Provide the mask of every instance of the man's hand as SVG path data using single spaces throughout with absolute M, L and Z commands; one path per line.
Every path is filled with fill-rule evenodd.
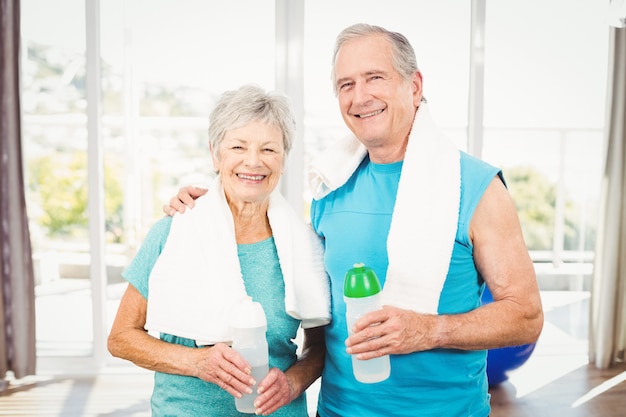
M 384 306 L 382 309 L 366 314 L 355 323 L 353 330 L 354 334 L 346 340 L 347 353 L 357 355 L 358 359 L 365 360 L 390 354 L 404 354 L 431 349 L 436 346 L 429 336 L 433 334 L 431 330 L 436 324 L 436 316 L 418 313 L 390 306 Z
M 194 200 L 203 195 L 208 191 L 208 189 L 199 187 L 189 186 L 179 188 L 178 194 L 171 199 L 168 205 L 163 205 L 163 210 L 166 215 L 173 216 L 177 212 L 184 213 L 186 207 L 193 208 L 195 204 Z

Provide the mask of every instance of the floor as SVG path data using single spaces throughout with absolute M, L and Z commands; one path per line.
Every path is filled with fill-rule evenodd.
M 149 399 L 152 383 L 152 376 L 149 372 L 137 371 L 129 368 L 121 372 L 113 370 L 106 370 L 97 375 L 89 376 L 85 375 L 71 376 L 47 376 L 29 377 L 16 384 L 6 393 L 0 396 L 0 416 L 25 417 L 150 417 Z
M 550 416 L 585 417 L 623 417 L 626 412 L 626 364 L 622 363 L 615 367 L 608 370 L 598 370 L 592 365 L 583 365 L 552 380 L 533 391 L 521 394 L 511 382 L 503 384 L 491 390 L 492 398 L 492 413 L 490 417 L 527 417 Z
M 492 401 L 492 417 L 534 417 L 564 415 L 571 417 L 593 416 L 612 417 L 623 416 L 626 409 L 626 363 L 607 370 L 599 370 L 587 363 L 587 318 L 589 303 L 587 292 L 544 291 L 542 294 L 546 319 L 544 330 L 533 353 L 527 362 L 508 374 L 508 380 L 491 389 Z M 9 381 L 9 387 L 0 396 L 0 416 L 57 417 L 99 417 L 108 416 L 149 417 L 149 397 L 152 385 L 152 374 L 122 362 L 115 366 L 111 366 L 94 375 L 39 375 L 19 380 Z M 309 391 L 310 415 L 314 415 L 316 396 L 319 385 L 315 384 Z

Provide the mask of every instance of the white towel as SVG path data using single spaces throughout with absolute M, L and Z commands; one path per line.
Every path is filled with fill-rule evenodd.
M 460 151 L 436 126 L 431 117 L 426 103 L 421 103 L 414 121 L 405 156 L 387 243 L 389 263 L 383 293 L 383 303 L 424 313 L 437 314 L 440 295 L 446 278 L 456 234 L 460 203 Z M 338 143 L 312 163 L 309 176 L 314 198 L 319 199 L 343 185 L 350 177 L 365 155 L 355 136 Z
M 206 195 L 197 199 L 195 208 L 174 216 L 167 241 L 150 275 L 146 328 L 196 340 L 198 346 L 232 341 L 229 319 L 233 316 L 232 308 L 247 297 L 240 269 L 232 215 L 225 198 L 219 175 L 211 184 Z M 330 323 L 330 296 L 328 278 L 323 267 L 323 247 L 311 227 L 298 216 L 279 192 L 275 191 L 270 197 L 268 214 L 279 258 L 285 286 L 285 307 L 288 314 L 302 321 L 303 329 Z
M 367 153 L 365 146 L 352 135 L 348 135 L 338 140 L 309 166 L 307 177 L 312 194 L 314 199 L 319 199 L 340 187 L 346 182 L 355 171 Z

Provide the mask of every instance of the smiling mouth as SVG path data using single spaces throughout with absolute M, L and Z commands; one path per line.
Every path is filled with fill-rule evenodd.
M 265 175 L 251 175 L 241 174 L 237 174 L 237 176 L 241 179 L 256 181 L 260 181 L 264 179 L 265 177 Z
M 359 114 L 355 115 L 356 117 L 364 119 L 365 118 L 371 117 L 379 114 L 383 112 L 384 110 L 385 109 L 381 109 L 372 112 L 363 114 Z

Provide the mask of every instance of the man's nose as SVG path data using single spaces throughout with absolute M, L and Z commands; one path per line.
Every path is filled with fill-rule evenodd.
M 372 98 L 371 94 L 368 87 L 365 83 L 356 83 L 353 90 L 354 94 L 353 98 L 355 103 L 360 105 L 364 105 L 370 102 Z

